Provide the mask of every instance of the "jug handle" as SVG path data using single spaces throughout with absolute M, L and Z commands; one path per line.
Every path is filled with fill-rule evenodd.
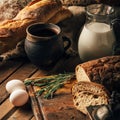
M 113 55 L 120 55 L 120 18 L 116 18 L 111 21 L 111 25 L 113 29 L 115 35 L 116 41 L 114 44 L 113 49 Z
M 70 49 L 71 44 L 71 40 L 67 37 L 66 36 L 62 36 L 63 42 L 67 42 L 67 43 L 64 47 L 65 52 L 69 47 Z
M 113 29 L 115 35 L 116 41 L 119 41 L 120 43 L 120 18 L 116 18 L 111 21 L 111 25 Z

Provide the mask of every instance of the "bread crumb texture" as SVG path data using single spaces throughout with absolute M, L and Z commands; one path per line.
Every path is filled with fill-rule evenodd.
M 87 114 L 86 106 L 87 107 L 91 105 L 97 105 L 108 104 L 109 98 L 109 94 L 105 87 L 99 84 L 91 82 L 79 82 L 77 83 L 73 86 L 72 91 L 74 106 L 83 113 L 86 114 Z

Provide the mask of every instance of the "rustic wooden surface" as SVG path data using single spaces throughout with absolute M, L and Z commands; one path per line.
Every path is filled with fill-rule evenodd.
M 34 114 L 37 120 L 88 120 L 87 116 L 86 116 L 79 111 L 74 107 L 71 93 L 71 89 L 74 83 L 75 82 L 76 82 L 75 80 L 71 80 L 71 82 L 67 83 L 64 87 L 58 90 L 57 91 L 52 99 L 45 99 L 41 96 L 37 97 L 33 96 L 32 93 L 34 93 L 35 89 L 35 88 L 31 86 L 31 87 L 28 87 L 28 91 L 30 91 L 30 95 L 33 103 L 34 105 L 32 106 L 33 110 L 37 111 L 34 113 L 36 114 Z M 32 87 L 33 89 L 32 90 L 34 91 L 31 91 L 31 89 Z M 39 108 L 39 112 L 38 110 Z M 42 113 L 42 117 L 41 115 Z M 35 99 L 36 98 L 36 101 Z
M 35 120 L 36 118 L 33 113 L 31 105 L 32 105 L 31 101 L 29 99 L 29 102 L 25 105 L 21 107 L 16 107 L 12 105 L 9 101 L 9 95 L 5 88 L 6 83 L 11 80 L 14 79 L 19 79 L 23 81 L 27 78 L 32 77 L 44 76 L 44 75 L 48 74 L 57 73 L 55 72 L 59 73 L 67 71 L 74 71 L 75 66 L 80 62 L 78 58 L 76 57 L 72 58 L 74 59 L 70 58 L 68 60 L 68 58 L 60 60 L 53 69 L 52 69 L 48 71 L 47 72 L 39 69 L 27 60 L 12 60 L 8 61 L 5 63 L 0 63 L 0 120 Z M 47 114 L 47 110 L 46 113 L 40 117 L 39 118 L 40 120 L 45 119 L 47 120 L 47 117 L 49 117 L 49 120 L 54 120 L 50 117 L 52 116 L 55 117 L 55 113 L 54 115 L 52 114 L 56 112 L 55 111 L 51 114 Z M 49 101 L 51 105 L 53 102 L 54 101 L 58 102 L 57 99 L 59 100 L 58 98 L 54 98 L 56 99 L 48 100 L 40 99 L 40 100 L 42 107 L 44 102 L 46 106 L 48 103 L 49 105 Z M 72 99 L 68 97 L 69 100 L 68 105 L 71 100 Z M 43 110 L 45 107 L 44 105 Z M 61 100 L 62 98 L 62 97 L 60 98 Z M 70 104 L 69 108 L 71 106 Z M 44 113 L 43 111 L 42 115 Z M 64 97 L 66 96 L 62 96 Z M 56 102 L 55 104 L 57 104 Z M 70 120 L 69 118 L 68 120 Z M 70 110 L 71 112 L 71 109 Z
M 0 62 L 0 120 L 30 120 L 30 119 L 34 120 L 34 117 L 33 112 L 32 112 L 30 103 L 28 103 L 25 105 L 21 107 L 14 107 L 9 101 L 9 95 L 5 88 L 6 83 L 11 80 L 14 79 L 18 79 L 23 80 L 27 77 L 29 77 L 33 75 L 38 69 L 33 65 L 30 63 L 18 61 L 8 61 L 7 63 L 6 63 L 1 64 Z

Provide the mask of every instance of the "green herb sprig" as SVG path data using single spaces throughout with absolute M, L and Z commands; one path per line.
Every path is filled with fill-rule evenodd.
M 44 77 L 40 78 L 32 78 L 34 79 L 30 78 L 29 80 L 29 78 L 24 81 L 24 83 L 26 86 L 29 85 L 36 86 L 40 87 L 40 90 L 36 91 L 36 95 L 38 96 L 44 94 L 44 98 L 53 98 L 53 96 L 56 90 L 58 90 L 58 89 L 63 87 L 65 83 L 66 83 L 70 80 L 75 77 L 75 74 L 73 73 L 63 73 L 65 74 L 60 74 L 49 76 Z

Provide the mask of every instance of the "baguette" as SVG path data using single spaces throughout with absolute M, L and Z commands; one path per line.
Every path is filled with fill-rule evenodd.
M 96 83 L 83 81 L 84 82 L 79 82 L 75 84 L 72 88 L 73 102 L 75 107 L 80 111 L 85 114 L 87 114 L 86 106 L 87 107 L 91 105 L 104 105 L 102 104 L 107 105 L 109 102 L 109 97 L 110 99 L 109 95 L 110 97 L 109 93 L 104 86 L 101 85 Z
M 20 41 L 23 40 L 26 35 L 26 30 L 27 26 L 33 23 L 34 23 L 34 21 L 29 19 L 24 19 L 26 20 L 18 20 L 20 21 L 10 20 L 8 21 L 2 25 L 0 25 L 0 54 L 5 53 L 5 52 L 10 50 L 14 48 L 15 48 L 16 44 Z
M 101 58 L 94 60 L 93 60 L 77 65 L 75 71 L 76 75 L 76 79 L 79 81 L 87 81 L 91 82 L 90 81 L 102 84 L 103 85 L 110 91 L 108 92 L 112 92 L 113 90 L 118 91 L 120 92 L 120 56 L 108 56 L 106 57 Z
M 71 17 L 72 17 L 72 13 L 68 8 L 64 7 L 62 7 L 56 14 L 47 21 L 48 23 L 52 23 L 56 24 L 59 23 L 59 22 Z
M 8 20 L 0 24 L 0 54 L 4 53 L 10 50 L 15 48 L 16 44 L 22 40 L 26 37 L 26 28 L 31 24 L 37 22 L 45 22 L 47 21 L 53 16 L 60 10 L 62 6 L 61 2 L 60 2 L 53 0 L 37 0 L 33 1 L 19 12 L 17 16 L 13 19 L 12 20 Z
M 62 6 L 61 2 L 60 2 L 56 0 L 36 0 L 32 2 L 31 2 L 24 8 L 20 11 L 14 19 L 15 20 L 20 20 L 29 19 L 33 19 L 39 22 L 46 22 L 52 17 L 60 10 Z

